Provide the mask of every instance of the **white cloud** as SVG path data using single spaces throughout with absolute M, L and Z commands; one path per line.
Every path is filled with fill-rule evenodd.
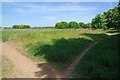
M 2 0 L 2 2 L 118 2 L 120 0 Z
M 65 5 L 53 6 L 49 6 L 37 5 L 30 3 L 21 3 L 23 4 L 13 3 L 15 4 L 11 4 L 17 7 L 12 10 L 19 13 L 26 13 L 24 14 L 28 13 L 28 14 L 40 12 L 44 13 L 42 12 L 56 11 L 84 11 L 95 10 L 98 8 L 94 7 L 85 7 L 71 3 L 72 4 L 68 4 L 66 3 Z

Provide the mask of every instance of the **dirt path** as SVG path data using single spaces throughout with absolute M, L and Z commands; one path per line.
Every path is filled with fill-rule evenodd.
M 23 55 L 8 43 L 4 43 L 0 42 L 1 45 L 2 43 L 2 55 L 4 56 L 14 64 L 15 68 L 14 70 L 16 74 L 17 73 L 18 74 L 17 78 L 54 78 L 56 77 L 57 78 L 61 76 L 56 75 L 55 71 L 54 71 L 48 63 L 36 64 L 31 60 Z
M 57 72 L 53 69 L 51 67 L 48 63 L 38 64 L 36 64 L 31 60 L 23 55 L 13 47 L 9 44 L 7 43 L 3 43 L 2 46 L 2 52 L 3 56 L 4 56 L 10 60 L 11 61 L 12 61 L 15 66 L 15 71 L 17 71 L 23 75 L 21 75 L 19 76 L 18 74 L 18 78 L 61 78 L 61 77 L 65 78 L 69 78 L 74 70 L 75 70 L 75 68 L 80 61 L 81 61 L 82 57 L 86 54 L 88 50 L 100 41 L 100 40 L 95 42 L 94 43 L 83 50 L 83 51 L 72 63 L 65 71 L 63 74 L 65 76 L 62 76 L 56 73 Z M 2 43 L 0 40 L 0 44 Z M 110 35 L 111 37 L 111 34 Z
M 84 55 L 86 54 L 89 49 L 99 42 L 100 41 L 97 41 L 95 42 L 91 45 L 84 49 L 82 53 L 75 59 L 65 71 L 64 76 L 64 78 L 69 78 L 72 74 L 72 73 L 75 69 L 75 68 L 79 63 Z
M 72 73 L 75 69 L 76 67 L 80 62 L 82 58 L 87 52 L 90 48 L 97 44 L 98 42 L 102 40 L 103 39 L 101 39 L 97 41 L 92 44 L 83 50 L 83 52 L 73 61 L 70 65 L 64 72 L 64 78 L 70 78 L 72 74 Z M 107 33 L 105 34 L 109 36 L 107 37 L 109 37 L 115 34 Z

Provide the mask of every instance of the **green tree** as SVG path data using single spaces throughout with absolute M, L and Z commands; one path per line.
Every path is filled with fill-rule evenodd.
M 85 26 L 84 22 L 81 22 L 79 23 L 80 27 L 85 28 L 86 28 L 86 24 Z
M 120 0 L 119 0 L 118 9 L 117 7 L 118 13 L 118 30 L 120 30 Z
M 21 24 L 22 25 L 13 25 L 12 28 L 15 29 L 21 29 L 30 28 L 30 26 L 29 25 L 25 25 Z
M 86 25 L 86 28 L 92 28 L 91 23 L 84 24 Z
M 104 24 L 106 24 L 104 16 L 100 14 L 99 14 L 94 18 L 92 20 L 92 24 L 91 22 L 92 28 L 99 29 L 103 28 L 107 25 Z
M 69 28 L 76 28 L 74 29 L 80 28 L 80 26 L 77 22 L 73 21 L 72 20 L 69 24 Z
M 13 25 L 12 28 L 17 29 L 19 29 L 19 26 L 17 25 Z
M 106 25 L 108 29 L 111 28 L 119 29 L 119 18 L 120 20 L 119 13 L 120 15 L 119 10 L 119 6 L 114 7 L 116 8 L 110 9 L 102 14 L 105 16 L 106 20 Z
M 63 21 L 63 22 L 56 23 L 55 28 L 64 29 L 68 28 L 68 23 Z
M 68 23 L 63 21 L 63 22 L 60 23 L 64 25 L 63 26 L 64 28 L 68 28 L 69 24 Z

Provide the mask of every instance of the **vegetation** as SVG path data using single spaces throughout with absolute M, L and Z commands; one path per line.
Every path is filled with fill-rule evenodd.
M 119 56 L 118 50 L 119 46 L 118 48 L 118 39 L 120 36 L 120 34 L 116 35 L 115 35 L 101 41 L 87 52 L 88 53 L 84 56 L 79 64 L 76 68 L 75 73 L 74 71 L 73 77 L 77 77 L 84 78 L 84 77 L 91 78 L 117 78 L 119 77 L 118 66 L 118 61 L 119 57 L 118 54 Z
M 92 23 L 90 24 L 92 24 L 92 28 L 98 29 L 102 28 L 105 29 L 107 28 L 108 29 L 113 28 L 117 30 L 119 30 L 119 22 L 120 18 L 119 14 L 120 16 L 119 9 L 120 6 L 119 6 L 114 7 L 116 8 L 110 9 L 102 14 L 98 14 L 95 18 L 92 19 Z
M 85 78 L 83 77 L 94 78 L 107 78 L 112 77 L 110 78 L 115 78 L 119 76 L 118 71 L 118 63 L 115 62 L 118 62 L 118 45 L 117 47 L 118 38 L 120 35 L 115 35 L 108 38 L 107 39 L 108 36 L 104 33 L 109 32 L 116 32 L 120 29 L 119 24 L 120 26 L 120 5 L 119 5 L 114 8 L 107 11 L 101 14 L 96 15 L 95 18 L 93 18 L 91 23 L 84 24 L 83 22 L 77 23 L 79 22 L 73 21 L 72 21 L 68 23 L 64 21 L 57 23 L 56 22 L 55 28 L 59 28 L 57 29 L 52 28 L 54 27 L 50 27 L 53 29 L 49 29 L 46 27 L 47 29 L 25 29 L 31 27 L 28 25 L 13 25 L 12 29 L 3 29 L 2 34 L 2 41 L 4 41 L 11 40 L 15 42 L 18 47 L 23 49 L 27 51 L 28 53 L 27 55 L 31 56 L 39 60 L 40 61 L 47 61 L 57 66 L 61 69 L 65 69 L 68 65 L 70 65 L 73 60 L 82 52 L 82 50 L 94 42 L 100 39 L 105 39 L 101 41 L 97 44 L 97 45 L 88 51 L 79 64 L 76 68 L 75 73 L 74 71 L 73 77 L 78 77 Z M 89 29 L 82 29 L 84 28 L 91 28 Z M 114 30 L 110 29 L 115 29 L 115 31 Z
M 13 25 L 12 28 L 15 29 L 21 29 L 30 28 L 30 26 L 28 25 Z
M 77 30 L 69 29 L 65 30 L 51 29 L 35 29 L 15 30 L 11 29 L 7 30 L 6 29 L 2 31 L 3 35 L 2 39 L 5 41 L 9 39 L 10 40 L 14 41 L 18 47 L 19 48 L 23 48 L 23 49 L 28 51 L 29 54 L 28 55 L 33 57 L 33 56 L 37 59 L 41 61 L 42 60 L 48 61 L 55 64 L 56 65 L 60 65 L 58 66 L 62 69 L 65 69 L 71 62 L 82 50 L 84 48 L 92 43 L 92 42 L 97 40 L 101 38 L 105 38 L 106 36 L 103 34 L 106 33 L 102 30 L 97 30 L 83 29 Z M 94 35 L 90 37 L 86 35 L 85 34 L 85 33 L 92 34 L 98 34 L 98 35 Z M 101 35 L 100 37 L 99 35 L 100 33 Z
M 94 18 L 92 20 L 92 24 L 91 22 L 92 28 L 97 29 L 106 28 L 105 21 L 105 17 L 104 19 L 103 15 L 99 14 Z
M 120 5 L 118 4 L 119 5 L 115 7 L 115 8 L 107 10 L 107 11 L 97 15 L 93 18 L 91 23 L 83 24 L 85 23 L 81 22 L 78 24 L 77 22 L 73 21 L 72 20 L 69 24 L 66 22 L 64 22 L 56 23 L 55 27 L 60 29 L 73 28 L 77 29 L 80 28 L 86 28 L 101 29 L 106 30 L 107 29 L 114 28 L 115 30 L 119 30 L 120 29 L 119 24 L 120 26 Z
M 9 60 L 4 57 L 2 57 L 2 61 L 3 59 L 2 64 L 2 78 L 5 77 L 3 78 L 8 78 L 13 77 L 13 73 L 12 72 L 14 67 L 13 64 L 12 65 L 10 61 L 7 61 Z
M 69 24 L 69 28 L 75 28 L 76 29 L 80 27 L 80 26 L 77 22 L 73 21 L 72 20 Z
M 2 38 L 3 43 L 4 42 L 8 40 L 11 36 L 11 35 L 15 34 L 15 32 L 10 30 L 2 30 L 4 31 L 0 32 L 1 37 L 0 38 Z
M 56 23 L 55 27 L 60 29 L 64 29 L 68 28 L 68 23 L 66 22 L 59 22 L 61 23 Z

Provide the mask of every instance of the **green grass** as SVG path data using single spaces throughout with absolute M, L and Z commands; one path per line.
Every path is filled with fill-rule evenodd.
M 9 30 L 2 30 L 2 33 L 0 35 L 2 35 L 1 38 L 2 36 L 2 40 L 3 42 L 8 41 L 8 40 L 11 36 L 11 35 L 15 34 L 15 33 L 14 29 L 13 31 Z
M 79 55 L 84 48 L 89 45 L 93 42 L 102 38 L 106 38 L 105 31 L 98 29 L 99 30 L 83 29 L 62 29 L 64 30 L 58 29 L 22 29 L 18 30 L 14 29 L 7 29 L 9 30 L 3 29 L 2 40 L 4 41 L 11 40 L 17 44 L 18 48 L 22 48 L 28 52 L 28 55 L 33 57 L 40 61 L 47 61 L 53 63 L 55 65 L 59 66 L 60 69 L 64 69 L 75 59 L 77 55 Z
M 118 45 L 118 39 L 120 36 L 120 34 L 116 35 L 118 34 L 114 35 L 108 38 L 101 41 L 87 52 L 85 56 L 84 56 L 79 64 L 76 68 L 76 69 L 73 74 L 73 77 L 86 78 L 118 78 L 119 74 L 118 73 L 118 58 L 119 60 L 118 50 L 119 46 Z

